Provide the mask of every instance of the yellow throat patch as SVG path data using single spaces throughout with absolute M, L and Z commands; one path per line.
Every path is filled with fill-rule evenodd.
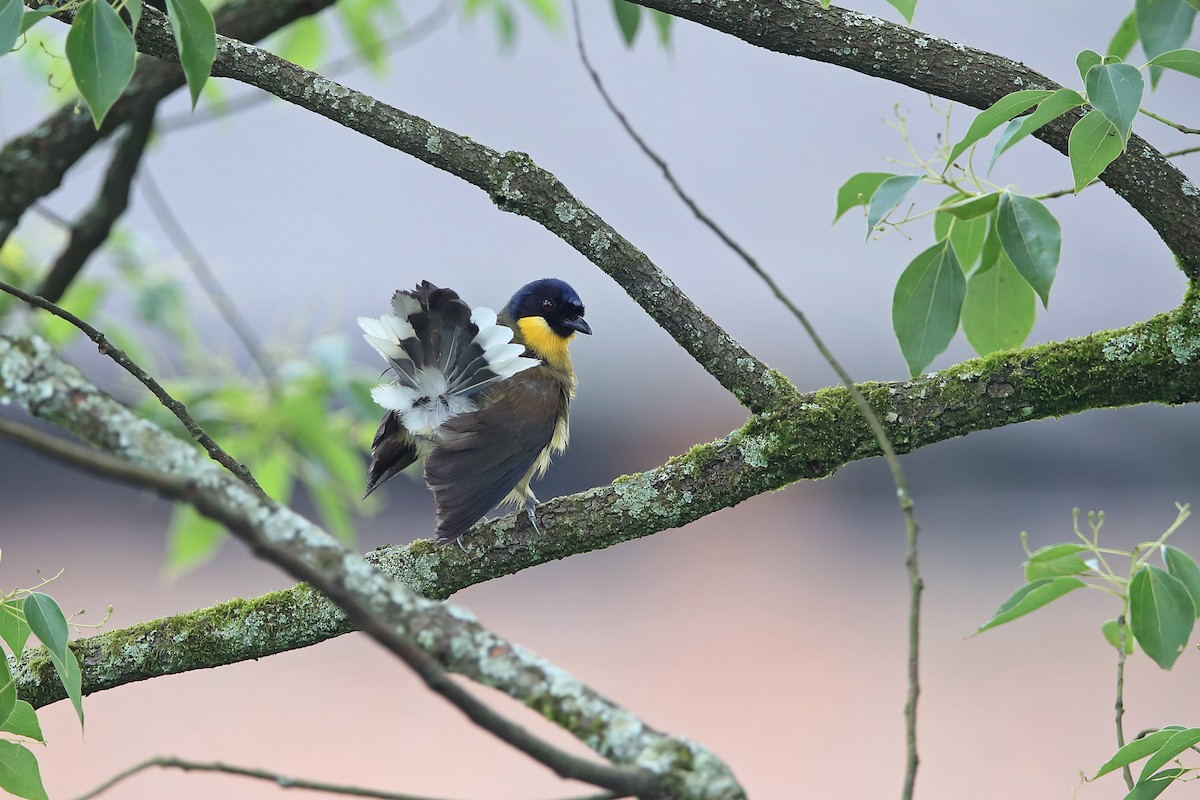
M 544 318 L 535 316 L 518 319 L 517 324 L 526 346 L 549 365 L 556 368 L 570 370 L 571 363 L 567 345 L 574 337 L 574 332 L 566 337 L 561 336 L 553 331 Z

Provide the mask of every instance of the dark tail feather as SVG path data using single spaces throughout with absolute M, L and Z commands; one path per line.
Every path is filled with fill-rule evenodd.
M 363 498 L 368 496 L 381 484 L 416 461 L 418 457 L 416 450 L 405 440 L 405 433 L 400 423 L 398 414 L 389 411 L 385 414 L 371 446 L 372 460 L 368 468 L 368 479 Z

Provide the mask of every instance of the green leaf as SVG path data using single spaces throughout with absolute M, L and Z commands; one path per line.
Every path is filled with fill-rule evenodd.
M 82 726 L 84 718 L 81 702 L 81 675 L 76 657 L 68 647 L 68 626 L 64 615 L 56 601 L 44 593 L 34 592 L 24 599 L 23 604 L 26 620 L 32 632 L 44 645 L 59 677 L 76 710 Z
M 1060 576 L 1043 578 L 1026 584 L 1019 589 L 1008 599 L 1000 605 L 993 617 L 977 630 L 977 634 L 1023 616 L 1075 590 L 1086 586 L 1085 582 L 1075 576 Z
M 343 0 L 336 4 L 338 18 L 357 50 L 356 55 L 377 75 L 383 75 L 386 68 L 387 52 L 382 39 L 383 22 L 380 17 L 395 14 L 396 9 L 391 0 Z M 497 13 L 503 10 L 505 14 L 512 14 L 506 6 L 496 2 L 493 6 Z M 509 22 L 514 27 L 512 32 L 515 37 L 515 24 L 510 15 Z
M 999 191 L 991 193 L 969 196 L 964 199 L 941 205 L 935 211 L 940 212 L 945 212 L 963 220 L 969 220 L 987 214 L 997 207 L 1000 195 Z
M 624 0 L 613 0 L 612 7 L 623 38 L 628 47 L 633 46 L 641 21 L 641 7 Z
M 1117 769 L 1127 766 L 1157 751 L 1176 733 L 1184 729 L 1182 726 L 1167 726 L 1133 741 L 1120 748 L 1112 758 L 1102 766 L 1092 778 L 1094 780 Z
M 1123 60 L 1127 59 L 1138 39 L 1138 34 L 1135 13 L 1131 11 L 1123 20 L 1111 39 L 1107 49 L 1108 54 L 1116 56 Z M 1086 70 L 1081 70 L 1081 77 L 1086 74 Z
M 1085 49 L 1077 55 L 1076 62 L 1080 75 L 1081 79 L 1086 79 L 1086 75 L 1092 67 L 1101 64 L 1104 58 L 1098 53 L 1089 49 Z
M 1002 153 L 1007 150 L 1013 138 L 1030 115 L 1023 115 L 1015 118 L 1009 121 L 995 143 L 987 168 L 987 175 L 990 175 L 996 162 Z
M 136 34 L 142 15 L 142 0 L 126 0 L 125 8 L 130 17 L 130 29 Z
M 979 266 L 975 269 L 975 274 L 983 273 L 995 266 L 1002 257 L 1008 258 L 1004 255 L 997 230 L 998 224 L 998 215 L 993 215 L 989 220 L 988 229 L 981 248 Z
M 194 108 L 211 71 L 216 52 L 216 35 L 214 19 L 201 0 L 166 0 L 169 18 Z
M 894 173 L 878 172 L 863 172 L 854 175 L 850 178 L 839 188 L 836 198 L 836 212 L 833 222 L 837 221 L 846 211 L 855 206 L 863 206 L 867 205 L 872 195 L 882 182 L 892 177 L 896 177 Z
M 321 22 L 315 16 L 305 16 L 287 26 L 281 33 L 278 43 L 273 49 L 280 57 L 306 68 L 315 69 L 320 65 L 326 43 L 325 30 Z
M 1081 544 L 1068 542 L 1043 547 L 1034 552 L 1024 564 L 1025 577 L 1028 582 L 1046 577 L 1065 575 L 1076 575 L 1090 569 L 1078 554 L 1089 549 Z
M 1200 52 L 1186 49 L 1179 49 L 1166 52 L 1154 58 L 1149 64 L 1175 70 L 1194 77 L 1200 77 Z
M 674 18 L 672 15 L 656 10 L 650 10 L 649 14 L 656 28 L 660 45 L 665 48 L 669 49 L 671 45 L 671 35 Z
M 22 745 L 9 741 L 0 739 L 0 789 L 12 795 L 29 800 L 47 800 L 36 758 L 32 752 Z
M 22 23 L 25 16 L 23 3 L 19 0 L 0 0 L 0 56 L 12 50 L 22 31 Z
M 975 117 L 966 134 L 951 150 L 947 163 L 952 163 L 970 146 L 986 136 L 1003 123 L 1020 114 L 1052 94 L 1050 90 L 1019 90 L 1003 97 Z
M 38 592 L 33 592 L 22 601 L 26 620 L 33 634 L 37 637 L 50 653 L 62 656 L 67 652 L 69 631 L 65 617 L 57 603 L 48 595 Z
M 1016 143 L 1068 111 L 1084 104 L 1084 99 L 1074 90 L 1064 88 L 1057 91 L 1038 105 L 1034 112 L 1023 118 L 1010 135 L 997 144 L 992 163 L 1004 152 Z M 991 170 L 991 165 L 989 165 L 989 175 Z
M 1071 130 L 1068 141 L 1068 153 L 1074 179 L 1074 191 L 1078 193 L 1100 175 L 1123 151 L 1123 143 L 1119 134 L 1110 121 L 1097 110 L 1093 110 L 1084 116 Z
M 911 25 L 917 2 L 917 0 L 887 0 L 887 2 L 900 12 L 907 24 Z
M 922 179 L 918 175 L 897 175 L 886 179 L 873 192 L 868 206 L 867 223 L 868 229 L 867 234 L 868 238 L 875 227 L 894 209 L 899 205 L 910 190 Z
M 1101 627 L 1101 631 L 1106 641 L 1116 649 L 1120 649 L 1121 634 L 1118 628 L 1118 619 L 1111 619 L 1104 622 Z M 1127 624 L 1124 627 L 1124 641 L 1126 654 L 1131 654 L 1135 651 L 1134 642 L 1134 638 Z
M 31 631 L 25 619 L 21 601 L 11 601 L 5 602 L 0 602 L 0 637 L 6 644 L 13 655 L 19 658 L 24 648 Z
M 524 5 L 549 28 L 553 30 L 558 29 L 562 22 L 558 0 L 524 0 Z
M 895 289 L 892 309 L 893 327 L 911 374 L 916 376 L 939 354 L 945 350 L 958 327 L 963 300 L 966 293 L 966 280 L 953 248 L 948 241 L 941 241 L 915 257 L 901 275 Z
M 66 39 L 65 52 L 80 93 L 89 106 L 95 126 L 99 128 L 108 111 L 120 96 L 132 77 L 136 58 L 136 47 L 132 34 L 113 7 L 103 0 L 86 0 L 78 9 Z
M 0 653 L 0 726 L 6 723 L 13 712 L 17 701 L 16 687 L 10 672 L 7 659 Z
M 0 730 L 36 741 L 45 743 L 44 737 L 35 711 L 29 702 L 17 699 L 13 711 L 5 723 L 0 726 Z
M 1161 748 L 1147 761 L 1139 778 L 1139 783 L 1148 779 L 1154 772 L 1180 754 L 1200 742 L 1200 728 L 1191 727 L 1177 732 L 1163 744 Z
M 1180 768 L 1173 768 L 1157 773 L 1147 780 L 1137 783 L 1132 791 L 1125 796 L 1124 800 L 1152 800 L 1157 797 L 1176 779 L 1183 775 L 1187 770 Z
M 165 568 L 169 575 L 178 576 L 213 559 L 227 536 L 224 527 L 217 523 L 201 515 L 190 506 L 178 506 L 175 511 L 167 537 L 167 550 Z
M 1144 89 L 1144 81 L 1138 69 L 1128 64 L 1114 63 L 1094 66 L 1088 72 L 1085 82 L 1090 104 L 1111 122 L 1121 135 L 1123 143 L 1129 139 L 1134 118 L 1138 111 Z
M 52 6 L 43 6 L 37 9 L 31 10 L 27 10 L 22 18 L 20 30 L 20 34 L 24 34 L 43 19 L 59 11 L 58 7 Z
M 939 211 L 934 213 L 934 226 L 935 240 L 939 241 L 949 238 L 961 267 L 966 275 L 970 275 L 981 267 L 981 255 L 994 215 L 986 215 L 967 220 L 959 219 L 949 212 Z M 943 201 L 943 206 L 968 199 L 968 195 L 956 194 Z
M 1129 584 L 1130 616 L 1131 628 L 1142 650 L 1163 669 L 1170 669 L 1186 645 L 1196 618 L 1196 611 L 1187 588 L 1180 580 L 1163 570 L 1153 566 L 1146 566 L 1134 574 Z
M 1136 0 L 1135 4 L 1136 26 L 1143 50 L 1148 58 L 1152 60 L 1161 54 L 1181 47 L 1189 37 L 1197 11 L 1184 0 Z M 1156 86 L 1161 73 L 1160 69 L 1152 67 L 1150 71 L 1152 85 Z
M 1168 573 L 1178 579 L 1186 588 L 1197 610 L 1197 616 L 1200 617 L 1200 566 L 1185 552 L 1171 545 L 1162 545 L 1161 554 Z
M 973 274 L 968 280 L 967 293 L 962 310 L 963 333 L 975 351 L 982 356 L 995 352 L 1020 347 L 1025 341 L 1034 325 L 1036 312 L 1036 297 L 1032 288 L 1016 271 L 1007 257 L 1001 257 L 993 268 Z M 1027 563 L 1026 570 L 1027 581 L 1049 576 L 1075 574 L 1083 569 L 1069 571 L 1065 560 L 1060 564 L 1035 565 Z M 1073 560 L 1083 563 L 1076 555 Z
M 1032 286 L 1042 300 L 1044 306 L 1048 306 L 1048 297 L 1055 274 L 1061 247 L 1061 227 L 1049 210 L 1036 199 L 1006 192 L 1000 197 L 997 216 L 997 234 L 1004 251 L 1022 277 Z

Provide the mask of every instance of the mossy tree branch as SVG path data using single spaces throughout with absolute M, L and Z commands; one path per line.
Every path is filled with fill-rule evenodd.
M 468 552 L 434 546 L 428 539 L 375 551 L 367 558 L 426 598 L 445 598 L 459 589 L 556 559 L 609 546 L 687 524 L 706 515 L 799 480 L 827 477 L 848 462 L 879 455 L 878 443 L 843 387 L 803 394 L 770 413 L 754 416 L 741 428 L 644 473 L 620 478 L 611 485 L 552 500 L 538 507 L 542 536 L 533 531 L 523 515 L 511 515 L 478 525 L 466 540 Z M 1200 401 L 1200 302 L 1191 300 L 1179 309 L 1126 328 L 969 361 L 906 382 L 859 384 L 900 453 L 977 431 L 1090 410 L 1142 403 L 1174 404 Z M 318 643 L 354 629 L 336 607 L 304 585 L 249 600 L 239 600 L 90 637 L 72 644 L 83 666 L 85 692 L 93 692 L 152 677 L 257 658 Z M 32 658 L 18 678 L 20 695 L 38 706 L 63 698 L 47 658 Z M 0 356 L 0 375 L 21 372 L 9 363 L 9 357 Z
M 219 522 L 260 556 L 310 584 L 339 605 L 350 621 L 405 661 L 436 692 L 449 699 L 473 721 L 561 774 L 622 793 L 669 798 L 741 799 L 745 795 L 723 762 L 696 744 L 659 733 L 562 670 L 483 628 L 468 612 L 427 599 L 371 566 L 323 530 L 235 479 L 195 449 L 106 396 L 56 356 L 42 340 L 0 337 L 0 397 L 80 436 L 105 452 L 98 454 L 74 444 L 37 443 L 43 452 L 111 477 L 145 487 L 193 505 L 203 514 Z M 443 673 L 447 669 L 494 687 L 533 707 L 612 762 L 613 766 L 582 760 L 540 740 L 486 707 Z M 25 668 L 37 669 L 37 650 L 25 663 L 15 665 L 25 684 Z
M 702 3 L 691 0 L 631 0 L 636 4 L 683 18 L 769 50 L 829 63 L 977 108 L 985 108 L 1016 89 L 1061 89 L 1058 83 L 1019 62 L 874 17 L 834 6 L 823 8 L 814 0 L 725 0 L 719 3 Z M 1135 134 L 1124 153 L 1101 174 L 1100 179 L 1144 217 L 1178 258 L 1182 270 L 1193 281 L 1200 277 L 1200 189 L 1161 153 Z M 1078 108 L 1033 133 L 1065 156 L 1070 128 L 1087 111 Z

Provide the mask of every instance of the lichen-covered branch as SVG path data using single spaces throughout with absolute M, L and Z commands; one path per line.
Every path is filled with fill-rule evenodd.
M 200 512 L 219 521 L 258 554 L 313 585 L 342 608 L 349 620 L 409 663 L 432 688 L 452 700 L 478 724 L 487 709 L 442 675 L 442 667 L 496 688 L 533 707 L 619 766 L 586 763 L 537 740 L 513 724 L 488 729 L 558 771 L 611 789 L 674 798 L 742 798 L 743 793 L 726 766 L 698 745 L 659 733 L 557 667 L 486 630 L 465 611 L 426 599 L 374 568 L 315 525 L 237 481 L 194 448 L 138 416 L 92 386 L 73 368 L 60 361 L 42 340 L 0 337 L 0 398 L 63 427 L 137 469 L 136 482 L 195 505 Z M 42 676 L 39 655 L 15 666 L 22 687 L 31 681 L 26 675 Z M 166 646 L 179 650 L 178 640 Z M 119 477 L 130 479 L 129 469 Z
M 754 416 L 741 428 L 714 442 L 701 445 L 657 468 L 539 506 L 540 534 L 534 532 L 522 515 L 511 515 L 478 525 L 466 541 L 469 552 L 437 547 L 429 540 L 377 550 L 366 557 L 425 597 L 445 598 L 459 589 L 543 563 L 681 526 L 714 512 L 799 480 L 826 477 L 848 462 L 879 455 L 877 442 L 845 389 L 831 388 L 807 394 L 769 414 Z M 976 431 L 1095 409 L 1142 403 L 1174 404 L 1200 401 L 1200 301 L 1192 299 L 1180 309 L 1123 329 L 973 360 L 905 382 L 859 384 L 899 451 L 905 452 Z M 94 636 L 73 644 L 84 668 L 84 692 L 98 691 L 151 677 L 257 658 L 307 646 L 350 631 L 354 627 L 326 600 L 304 585 L 252 599 L 231 602 Z M 63 697 L 48 659 L 33 660 L 20 677 L 19 692 L 37 706 Z M 0 381 L 18 371 L 10 355 L 0 354 Z
M 819 3 L 799 0 L 723 0 L 720 4 L 690 0 L 631 0 L 637 4 L 692 21 L 768 50 L 830 63 L 981 109 L 1017 89 L 1058 89 L 1058 83 L 1020 63 L 875 17 L 832 6 L 824 10 Z M 1147 220 L 1177 257 L 1183 270 L 1192 281 L 1200 277 L 1200 189 L 1156 149 L 1136 135 L 1131 138 L 1126 152 L 1102 173 L 1100 178 Z M 1033 134 L 1066 155 L 1070 128 L 1083 113 L 1077 109 Z
M 97 132 L 89 114 L 77 112 L 74 98 L 27 132 L 10 140 L 0 151 L 0 246 L 15 228 L 20 218 L 33 203 L 56 189 L 61 183 L 67 170 L 95 145 L 129 121 L 155 107 L 158 102 L 184 85 L 183 72 L 176 64 L 149 59 L 139 59 L 135 74 L 123 96 L 110 110 L 101 129 Z M 228 0 L 215 11 L 216 28 L 227 36 L 245 41 L 257 41 L 301 17 L 315 13 L 333 4 L 333 0 Z M 31 2 L 27 5 L 38 6 L 41 2 Z
M 619 283 L 640 306 L 726 388 L 752 411 L 764 411 L 779 401 L 795 395 L 790 383 L 751 355 L 686 296 L 651 260 L 569 191 L 555 176 L 536 165 L 526 153 L 502 153 L 302 68 L 261 49 L 220 36 L 212 74 L 242 81 L 325 117 L 464 180 L 486 192 L 499 208 L 531 218 L 565 241 Z M 176 59 L 174 42 L 165 17 L 148 8 L 137 35 L 139 49 L 161 59 Z

